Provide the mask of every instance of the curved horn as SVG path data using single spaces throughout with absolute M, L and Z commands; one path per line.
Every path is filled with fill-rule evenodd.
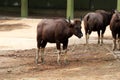
M 69 23 L 71 23 L 70 17 L 70 15 L 68 19 Z
M 83 16 L 80 16 L 80 21 L 82 21 Z

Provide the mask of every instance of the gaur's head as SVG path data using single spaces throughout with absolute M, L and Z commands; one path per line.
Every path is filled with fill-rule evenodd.
M 81 19 L 73 19 L 75 20 L 71 21 L 69 19 L 70 27 L 72 30 L 73 34 L 79 38 L 80 38 L 84 35 L 83 34 L 81 30 L 82 26 L 81 28 Z

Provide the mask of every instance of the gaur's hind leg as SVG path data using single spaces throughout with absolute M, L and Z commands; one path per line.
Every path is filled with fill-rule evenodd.
M 35 63 L 38 64 L 39 56 L 39 54 L 41 46 L 41 41 L 43 41 L 39 39 L 38 41 L 37 39 L 37 51 L 35 57 Z
M 40 48 L 38 48 L 35 56 L 35 63 L 38 64 L 39 56 Z
M 88 44 L 89 37 L 89 33 L 86 33 L 86 44 Z
M 116 39 L 113 39 L 113 50 L 112 48 L 113 52 L 116 48 Z
M 116 48 L 116 40 L 117 34 L 113 32 L 112 31 L 113 42 L 113 46 L 112 50 L 114 51 Z
M 41 46 L 41 62 L 44 63 L 44 59 L 45 53 L 44 54 L 45 48 L 45 47 L 47 43 L 46 41 L 42 41 Z
M 43 64 L 44 60 L 44 49 L 47 43 L 47 42 L 42 41 L 44 40 L 41 40 L 37 41 L 37 49 L 38 47 L 36 54 L 36 61 L 35 59 L 36 64 L 38 64 L 39 56 L 40 51 L 41 53 L 41 61 Z
M 118 50 L 120 50 L 120 34 L 118 34 Z
M 91 31 L 87 30 L 85 31 L 86 43 L 87 44 L 88 44 L 89 36 L 91 33 Z
M 103 36 L 105 35 L 101 34 L 101 46 L 103 43 Z
M 88 44 L 88 34 L 89 33 L 85 32 L 86 44 Z
M 102 30 L 101 35 L 101 46 L 103 43 L 103 39 L 106 28 Z

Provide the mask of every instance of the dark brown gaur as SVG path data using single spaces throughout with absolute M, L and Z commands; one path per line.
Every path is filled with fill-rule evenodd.
M 112 34 L 113 40 L 113 52 L 116 48 L 117 50 L 117 42 L 115 41 L 118 41 L 118 48 L 120 51 L 120 12 L 117 12 L 117 11 L 113 14 L 110 24 L 110 29 Z
M 44 50 L 47 43 L 48 42 L 52 43 L 56 43 L 56 45 L 58 52 L 57 63 L 60 64 L 61 50 L 61 44 L 63 44 L 63 51 L 61 52 L 64 52 L 64 60 L 66 63 L 67 57 L 67 52 L 68 40 L 73 34 L 77 36 L 79 38 L 80 38 L 84 35 L 83 34 L 81 30 L 81 20 L 79 19 L 74 19 L 72 23 L 70 20 L 68 21 L 65 19 L 44 19 L 38 24 L 37 29 L 37 46 L 38 50 L 36 54 L 36 63 L 38 63 L 40 49 L 41 51 L 41 61 L 44 62 Z
M 103 36 L 106 29 L 106 26 L 110 24 L 110 22 L 113 12 L 107 12 L 103 10 L 96 10 L 95 12 L 91 12 L 85 15 L 84 20 L 83 18 L 84 22 L 84 26 L 86 39 L 86 44 L 88 44 L 89 35 L 90 35 L 92 31 L 97 31 L 98 35 L 98 44 L 101 44 L 102 46 L 103 42 Z

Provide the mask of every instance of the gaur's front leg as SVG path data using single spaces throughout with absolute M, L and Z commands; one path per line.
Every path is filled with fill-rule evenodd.
M 67 52 L 68 40 L 65 40 L 63 44 L 63 51 L 64 59 L 64 63 L 67 64 L 68 63 L 67 59 L 68 55 L 67 57 Z
M 61 54 L 60 56 L 61 52 L 61 46 L 59 41 L 56 41 L 57 51 L 58 49 L 57 54 L 58 54 L 57 58 L 57 62 L 60 66 L 60 62 Z
M 98 35 L 98 44 L 100 44 L 100 31 L 97 31 Z

